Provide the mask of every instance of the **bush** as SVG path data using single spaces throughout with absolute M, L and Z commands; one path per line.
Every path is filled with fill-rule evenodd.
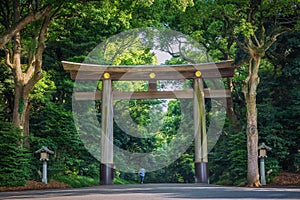
M 234 185 L 240 185 L 246 182 L 247 172 L 247 139 L 245 131 L 241 131 L 236 133 L 232 131 L 233 132 L 222 134 L 214 149 L 210 152 L 209 156 L 210 164 L 209 162 L 210 170 L 210 179 L 211 183 L 215 184 Z
M 57 181 L 62 182 L 69 185 L 74 188 L 87 187 L 95 186 L 100 184 L 100 179 L 98 175 L 96 178 L 86 177 L 88 176 L 72 175 L 58 175 L 53 177 L 53 180 Z M 138 182 L 134 181 L 128 181 L 121 178 L 115 177 L 114 180 L 114 184 L 135 184 Z
M 54 176 L 53 179 L 57 181 L 65 183 L 71 186 L 72 187 L 77 188 L 84 187 L 88 187 L 92 186 L 99 185 L 99 178 L 94 179 L 89 177 L 84 176 L 72 175 L 57 175 L 59 176 Z
M 20 186 L 25 185 L 28 179 L 30 172 L 30 164 L 29 166 L 30 161 L 29 152 L 25 148 L 21 147 L 22 139 L 20 130 L 12 126 L 12 124 L 6 122 L 0 121 L 0 149 L 3 151 L 0 151 L 0 186 Z

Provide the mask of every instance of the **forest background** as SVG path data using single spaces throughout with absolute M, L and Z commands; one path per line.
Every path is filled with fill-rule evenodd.
M 82 62 L 90 51 L 97 45 L 112 36 L 122 32 L 136 28 L 150 27 L 165 28 L 179 31 L 191 37 L 205 48 L 210 58 L 207 62 L 233 59 L 239 66 L 232 81 L 233 112 L 228 112 L 226 123 L 218 142 L 209 154 L 210 183 L 237 185 L 247 183 L 247 134 L 246 104 L 243 92 L 243 86 L 248 74 L 250 57 L 239 47 L 237 36 L 272 31 L 272 23 L 284 22 L 289 31 L 283 31 L 265 53 L 259 67 L 260 82 L 257 89 L 257 98 L 259 142 L 263 142 L 272 148 L 266 160 L 266 170 L 271 172 L 267 179 L 270 181 L 281 172 L 299 172 L 300 158 L 299 146 L 300 140 L 300 72 L 299 63 L 300 47 L 299 32 L 289 22 L 298 15 L 290 10 L 280 12 L 285 1 L 275 1 L 269 5 L 265 3 L 274 1 L 242 1 L 238 2 L 187 0 L 115 1 L 111 0 L 97 1 L 71 1 L 67 2 L 37 1 L 1 1 L 1 33 L 15 27 L 16 21 L 20 21 L 31 14 L 36 14 L 32 21 L 22 28 L 19 37 L 16 33 L 10 41 L 4 44 L 1 37 L 0 98 L 0 124 L 0 186 L 11 186 L 24 185 L 27 180 L 40 180 L 41 164 L 38 157 L 34 152 L 44 145 L 55 151 L 55 155 L 50 157 L 49 166 L 49 178 L 75 185 L 77 180 L 81 186 L 88 184 L 99 184 L 99 162 L 85 149 L 76 130 L 72 115 L 72 101 L 73 83 L 68 73 L 64 71 L 61 64 L 62 60 Z M 114 127 L 115 143 L 122 148 L 140 152 L 146 152 L 161 146 L 165 139 L 171 140 L 181 115 L 178 100 L 170 101 L 166 115 L 166 126 L 161 131 L 164 135 L 142 140 L 124 135 L 118 127 Z M 22 105 L 15 108 L 16 72 L 11 69 L 9 59 L 17 50 L 21 50 L 20 61 L 24 75 L 29 70 L 33 62 L 37 73 L 28 77 L 36 77 L 34 86 L 28 96 L 30 107 L 27 126 L 15 128 L 14 109 L 23 114 L 22 98 L 17 99 Z M 193 144 L 181 157 L 172 164 L 158 171 L 147 173 L 146 182 L 194 182 L 193 160 L 194 154 Z M 238 29 L 233 29 L 226 16 L 235 16 L 235 5 L 246 12 L 261 10 L 260 20 L 264 20 L 264 30 L 255 28 L 254 24 L 242 21 L 242 15 L 237 17 Z M 133 120 L 141 124 L 147 123 L 151 102 L 147 104 L 141 101 L 132 101 L 131 114 Z M 118 64 L 147 64 L 152 54 L 136 51 L 118 59 Z M 116 171 L 116 182 L 138 182 L 138 175 Z M 185 63 L 184 58 L 174 54 L 169 63 Z M 18 36 L 23 48 L 14 49 Z M 299 1 L 286 1 L 292 4 L 299 10 Z M 19 19 L 14 18 L 19 11 Z M 14 9 L 17 4 L 20 10 Z M 279 18 L 274 19 L 274 14 Z

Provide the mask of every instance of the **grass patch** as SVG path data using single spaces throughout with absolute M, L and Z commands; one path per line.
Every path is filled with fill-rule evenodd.
M 87 187 L 95 186 L 100 185 L 99 181 L 99 177 L 95 178 L 85 177 L 87 176 L 65 175 L 61 175 L 53 177 L 53 181 L 54 180 L 65 183 L 69 185 L 74 188 Z M 122 179 L 118 178 L 114 178 L 114 184 L 137 184 L 137 183 L 133 181 L 129 181 Z
M 52 178 L 57 181 L 65 183 L 71 186 L 72 187 L 76 188 L 85 187 L 89 187 L 99 185 L 99 178 L 95 179 L 88 177 L 83 176 L 67 175 L 59 175 L 61 176 L 56 176 Z

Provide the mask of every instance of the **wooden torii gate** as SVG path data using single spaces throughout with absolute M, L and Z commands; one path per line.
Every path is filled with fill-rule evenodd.
M 229 79 L 233 77 L 235 67 L 232 61 L 226 61 L 213 63 L 195 64 L 165 65 L 151 65 L 119 66 L 105 65 L 87 64 L 62 61 L 62 65 L 66 71 L 69 71 L 73 80 L 87 80 L 102 81 L 102 91 L 90 92 L 74 92 L 75 100 L 88 100 L 97 99 L 102 100 L 101 111 L 102 111 L 101 128 L 101 146 L 100 177 L 100 184 L 104 185 L 113 184 L 114 175 L 113 154 L 113 145 L 111 141 L 113 141 L 113 100 L 148 99 L 156 99 L 193 98 L 194 115 L 194 119 L 195 167 L 195 172 L 196 182 L 201 183 L 209 183 L 208 170 L 208 162 L 207 139 L 206 129 L 205 106 L 205 98 L 231 98 L 231 93 L 230 89 L 212 90 L 203 87 L 203 79 L 225 78 Z M 116 91 L 112 89 L 112 81 L 117 81 L 120 80 L 125 81 L 146 80 L 149 84 L 148 91 L 136 92 L 128 92 Z M 193 89 L 177 91 L 158 91 L 156 84 L 158 80 L 181 80 L 184 79 L 193 79 Z

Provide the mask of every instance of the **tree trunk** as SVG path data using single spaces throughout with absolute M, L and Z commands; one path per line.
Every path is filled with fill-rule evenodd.
M 234 130 L 234 131 L 238 131 L 240 129 L 236 115 L 234 111 L 233 98 L 231 97 L 229 98 L 228 98 L 226 102 L 227 104 L 227 111 L 229 120 Z M 233 90 L 232 80 L 231 78 L 227 78 L 227 83 L 229 88 L 232 94 Z
M 19 80 L 16 84 L 18 77 L 15 77 L 15 86 L 14 91 L 15 89 L 14 100 L 13 118 L 13 122 L 14 126 L 20 128 L 22 131 L 22 135 L 24 138 L 23 142 L 24 146 L 29 148 L 29 138 L 28 140 L 29 134 L 29 116 L 31 105 L 30 107 L 29 98 L 29 94 L 25 94 L 24 91 L 24 85 L 21 84 Z
M 259 180 L 258 163 L 258 140 L 257 117 L 256 96 L 256 92 L 259 81 L 258 73 L 260 62 L 261 57 L 257 56 L 251 58 L 249 62 L 249 73 L 247 79 L 245 80 L 245 84 L 243 90 L 245 98 L 247 110 L 247 115 L 246 113 L 247 121 L 247 128 L 246 132 L 247 136 L 247 146 L 248 156 L 247 177 L 248 187 L 260 187 L 261 185 Z
M 13 74 L 14 78 L 14 99 L 13 118 L 13 122 L 14 126 L 19 128 L 22 129 L 22 136 L 24 136 L 25 137 L 23 143 L 26 147 L 29 147 L 28 137 L 29 135 L 29 113 L 30 107 L 28 107 L 29 105 L 29 93 L 25 91 L 24 75 L 22 71 L 21 56 L 21 52 L 20 33 L 17 33 L 14 40 L 14 51 L 12 69 Z
M 39 14 L 38 18 L 31 19 L 35 21 L 43 17 L 44 17 L 44 21 L 40 29 L 38 37 L 38 44 L 32 55 L 28 57 L 28 62 L 27 66 L 22 69 L 21 56 L 21 36 L 19 31 L 13 30 L 11 34 L 14 34 L 13 43 L 13 50 L 11 55 L 9 50 L 6 51 L 6 61 L 7 65 L 11 68 L 13 74 L 14 80 L 14 93 L 13 122 L 14 126 L 22 129 L 22 135 L 25 137 L 22 144 L 29 148 L 29 115 L 31 106 L 30 103 L 29 95 L 32 90 L 34 86 L 42 77 L 41 71 L 42 63 L 42 55 L 45 48 L 44 44 L 46 36 L 48 26 L 51 20 L 51 8 L 49 5 L 44 11 Z M 14 24 L 21 23 L 20 21 L 21 17 L 20 12 L 21 9 L 19 0 L 13 0 Z

